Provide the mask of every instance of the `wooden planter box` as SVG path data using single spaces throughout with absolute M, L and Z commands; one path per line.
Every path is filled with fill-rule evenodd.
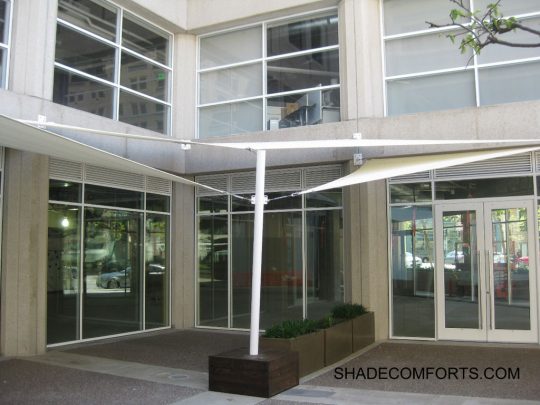
M 352 320 L 352 329 L 353 351 L 354 352 L 358 351 L 371 344 L 375 341 L 374 320 L 374 312 L 369 312 Z
M 353 323 L 351 319 L 332 326 L 323 330 L 325 338 L 324 347 L 324 365 L 327 366 L 332 364 L 352 354 L 353 350 L 353 336 L 352 338 Z
M 299 358 L 299 372 L 300 378 L 324 367 L 324 331 L 317 331 L 317 332 L 288 339 L 282 338 L 269 338 L 261 337 L 260 344 L 262 349 L 272 349 L 294 351 L 298 352 Z

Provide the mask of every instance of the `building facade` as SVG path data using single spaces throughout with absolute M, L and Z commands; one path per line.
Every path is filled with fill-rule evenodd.
M 540 48 L 487 47 L 480 55 L 461 54 L 445 35 L 453 32 L 451 28 L 428 29 L 425 21 L 446 22 L 451 3 L 420 0 L 297 0 L 266 2 L 238 0 L 185 0 L 173 2 L 138 0 L 0 0 L 0 113 L 4 123 L 20 120 L 15 126 L 0 124 L 0 135 L 15 138 L 32 125 L 129 160 L 196 181 L 199 187 L 108 165 L 79 155 L 36 153 L 35 147 L 1 145 L 1 207 L 0 355 L 30 355 L 60 345 L 169 328 L 249 329 L 250 302 L 255 154 L 246 151 L 168 142 L 185 140 L 233 142 L 346 139 L 359 132 L 366 139 L 425 139 L 478 140 L 486 143 L 437 146 L 309 149 L 268 152 L 261 302 L 261 329 L 286 319 L 321 318 L 338 302 L 358 302 L 375 312 L 377 338 L 540 343 L 538 324 L 538 180 L 540 153 L 536 152 L 428 171 L 300 196 L 293 193 L 335 180 L 355 170 L 352 154 L 361 152 L 364 159 L 396 157 L 494 147 L 493 140 L 540 139 Z M 500 9 L 536 28 L 540 27 L 540 8 L 535 0 L 503 1 Z M 526 43 L 534 39 L 522 33 L 509 33 L 507 39 Z M 489 1 L 469 0 L 473 8 L 483 8 Z

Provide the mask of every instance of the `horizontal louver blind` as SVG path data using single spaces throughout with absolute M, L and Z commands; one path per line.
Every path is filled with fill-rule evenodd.
M 67 161 L 54 158 L 49 158 L 49 177 L 53 179 L 68 180 L 80 182 L 83 180 L 83 164 L 75 162 Z
M 470 163 L 462 165 L 435 170 L 435 179 L 446 178 L 466 178 L 497 177 L 512 174 L 529 174 L 533 172 L 531 153 L 514 156 L 509 156 Z

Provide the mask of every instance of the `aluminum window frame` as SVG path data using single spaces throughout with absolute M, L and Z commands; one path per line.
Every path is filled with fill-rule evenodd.
M 327 46 L 272 56 L 267 56 L 267 33 L 269 28 L 283 24 L 289 21 L 298 21 L 304 18 L 334 16 L 338 21 L 339 27 L 338 7 L 330 7 L 314 11 L 300 13 L 288 16 L 265 20 L 261 22 L 247 24 L 200 35 L 197 38 L 196 73 L 196 104 L 195 139 L 207 139 L 212 137 L 200 137 L 200 112 L 202 108 L 221 105 L 230 105 L 247 101 L 262 100 L 262 131 L 267 131 L 267 114 L 268 98 L 306 93 L 318 90 L 341 89 L 341 76 L 338 84 L 305 88 L 296 90 L 271 93 L 267 92 L 267 63 L 276 60 L 284 59 L 321 52 L 327 52 L 340 49 L 339 38 L 336 45 Z M 201 103 L 200 92 L 201 75 L 208 72 L 224 70 L 261 63 L 262 77 L 262 86 L 260 95 L 241 98 L 233 98 L 228 100 L 208 103 Z M 239 62 L 205 68 L 200 68 L 201 39 L 237 31 L 240 31 L 256 27 L 261 27 L 261 57 Z M 238 135 L 238 132 L 230 136 Z
M 112 47 L 115 51 L 113 81 L 100 78 L 57 62 L 55 56 L 54 68 L 70 73 L 78 75 L 98 83 L 111 87 L 113 91 L 112 119 L 130 125 L 135 125 L 119 120 L 120 96 L 121 91 L 164 106 L 168 108 L 168 113 L 164 122 L 163 132 L 155 131 L 166 136 L 172 136 L 173 130 L 173 104 L 174 58 L 174 37 L 173 33 L 162 28 L 135 13 L 124 8 L 111 1 L 99 1 L 104 7 L 116 10 L 116 39 L 112 41 L 89 31 L 59 17 L 56 18 L 56 24 Z M 168 76 L 168 83 L 164 90 L 165 94 L 165 100 L 148 95 L 120 84 L 122 63 L 121 65 L 122 53 L 142 60 L 147 63 L 165 70 Z M 166 55 L 169 64 L 164 64 L 139 53 L 123 45 L 123 24 L 124 16 L 130 17 L 132 21 L 144 28 L 166 37 L 168 41 Z
M 480 102 L 480 94 L 479 71 L 486 68 L 515 65 L 538 62 L 540 61 L 540 56 L 535 57 L 512 59 L 498 62 L 482 63 L 478 63 L 478 57 L 474 52 L 469 63 L 465 66 L 441 69 L 422 71 L 411 73 L 396 75 L 387 75 L 386 50 L 386 43 L 393 40 L 397 40 L 435 34 L 441 35 L 453 31 L 459 31 L 454 27 L 445 27 L 412 31 L 405 32 L 397 34 L 386 35 L 384 31 L 384 0 L 380 0 L 380 21 L 381 33 L 382 55 L 382 72 L 384 89 L 383 94 L 384 116 L 395 116 L 411 114 L 412 113 L 389 114 L 388 87 L 389 83 L 402 79 L 416 78 L 468 71 L 473 71 L 474 77 L 475 107 L 497 104 L 484 104 Z M 538 11 L 513 15 L 516 18 L 525 20 L 540 17 L 540 6 Z M 474 10 L 474 0 L 470 0 L 470 8 Z M 459 52 L 456 46 L 456 52 Z M 419 113 L 424 111 L 416 111 Z

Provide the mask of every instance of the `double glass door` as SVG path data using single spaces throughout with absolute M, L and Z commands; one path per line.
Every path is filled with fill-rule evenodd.
M 534 206 L 532 200 L 516 201 L 506 201 L 474 203 L 466 202 L 437 205 L 435 209 L 436 227 L 437 309 L 438 339 L 510 342 L 537 342 L 536 303 L 536 247 L 534 231 Z

